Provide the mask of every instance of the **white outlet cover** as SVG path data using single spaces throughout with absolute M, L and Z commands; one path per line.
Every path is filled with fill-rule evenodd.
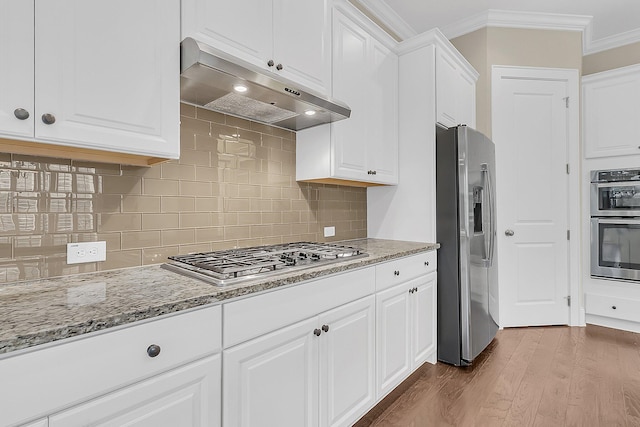
M 67 243 L 67 264 L 73 264 L 93 262 L 104 261 L 106 260 L 106 241 L 99 241 L 95 242 L 89 242 Z
M 335 226 L 332 226 L 328 227 L 324 227 L 324 237 L 331 237 L 335 236 Z

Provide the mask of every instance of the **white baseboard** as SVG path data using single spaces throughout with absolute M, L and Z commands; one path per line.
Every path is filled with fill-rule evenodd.
M 594 325 L 602 326 L 636 333 L 640 333 L 640 323 L 633 322 L 612 318 L 588 314 L 586 314 L 586 323 Z

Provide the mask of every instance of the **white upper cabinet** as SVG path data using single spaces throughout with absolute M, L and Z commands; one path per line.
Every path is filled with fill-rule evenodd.
M 121 0 L 107 2 L 59 0 L 0 0 L 0 50 L 4 59 L 0 68 L 0 136 L 37 142 L 27 153 L 38 154 L 38 146 L 51 155 L 51 145 L 67 147 L 59 155 L 78 153 L 78 148 L 162 158 L 178 158 L 180 146 L 179 135 L 179 18 L 179 0 L 167 0 L 130 2 Z M 21 146 L 19 142 L 11 144 L 12 149 Z
M 348 105 L 352 109 L 350 118 L 326 125 L 297 132 L 297 180 L 363 186 L 398 183 L 398 57 L 391 49 L 394 43 L 387 35 L 367 22 L 347 3 L 337 2 L 333 14 L 333 83 L 332 96 Z
M 179 22 L 175 17 L 179 12 L 179 2 L 175 0 L 137 1 L 117 0 L 108 2 L 60 0 L 36 0 L 35 73 L 36 102 L 35 109 L 36 122 L 35 135 L 36 139 L 87 148 L 172 158 L 179 158 L 179 80 L 177 70 L 179 62 Z
M 593 158 L 615 156 L 640 155 L 640 128 L 637 124 L 640 120 L 640 64 L 586 76 L 582 78 L 583 132 L 585 158 Z
M 33 65 L 34 31 L 33 23 L 34 9 L 34 1 L 16 0 L 0 0 L 0 58 L 3 58 L 0 62 L 0 137 L 15 137 L 26 138 L 33 137 L 34 131 L 34 112 L 33 108 L 34 96 L 34 89 L 33 85 L 34 75 Z
M 367 144 L 371 144 L 367 150 L 368 161 L 367 165 L 374 173 L 374 181 L 393 184 L 398 183 L 398 56 L 380 43 L 375 42 L 372 47 L 372 81 L 371 92 L 366 96 L 370 101 L 370 113 L 372 117 L 367 126 L 369 132 Z
M 347 179 L 361 180 L 367 171 L 366 140 L 368 116 L 369 112 L 367 94 L 369 86 L 367 77 L 370 73 L 369 64 L 371 37 L 355 23 L 340 13 L 334 11 L 334 41 L 334 67 L 333 96 L 345 102 L 352 109 L 350 118 L 334 123 L 331 130 L 332 146 L 334 153 L 332 173 L 336 177 Z
M 191 37 L 257 66 L 262 67 L 292 81 L 324 94 L 329 93 L 331 70 L 331 49 L 330 0 L 182 0 L 182 38 Z
M 441 45 L 436 50 L 436 100 L 437 122 L 448 127 L 464 124 L 475 129 L 475 83 L 477 76 L 467 69 L 455 54 Z

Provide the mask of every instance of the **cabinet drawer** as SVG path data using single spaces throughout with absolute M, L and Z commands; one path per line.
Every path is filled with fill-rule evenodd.
M 221 354 L 216 354 L 178 368 L 81 404 L 49 417 L 49 427 L 122 426 L 133 426 L 142 427 L 143 425 L 176 426 L 196 425 L 200 426 L 215 427 L 220 426 Z
M 436 270 L 436 251 L 431 251 L 390 261 L 376 266 L 376 291 L 383 290 L 419 276 L 432 272 Z
M 373 267 L 362 269 L 334 275 L 287 288 L 274 291 L 232 302 L 223 305 L 224 349 L 294 323 L 317 315 L 322 312 L 374 293 L 375 284 L 375 273 Z
M 635 300 L 589 293 L 586 293 L 585 309 L 587 314 L 602 316 L 625 320 L 629 321 L 640 322 L 640 300 Z
M 147 322 L 132 323 L 130 327 L 73 340 L 0 360 L 0 375 L 3 385 L 0 389 L 0 401 L 3 405 L 0 425 L 12 425 L 54 412 L 202 357 L 220 350 L 221 346 L 221 306 L 214 306 Z M 146 351 L 152 343 L 160 347 L 160 353 L 155 357 L 150 357 Z

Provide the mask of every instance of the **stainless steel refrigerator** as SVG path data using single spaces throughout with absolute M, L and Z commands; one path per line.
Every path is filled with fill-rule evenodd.
M 497 331 L 498 296 L 496 246 L 495 148 L 493 142 L 481 133 L 465 126 L 446 129 L 436 128 L 436 200 L 437 240 L 441 246 L 438 252 L 438 360 L 458 366 L 468 366 L 490 344 Z

